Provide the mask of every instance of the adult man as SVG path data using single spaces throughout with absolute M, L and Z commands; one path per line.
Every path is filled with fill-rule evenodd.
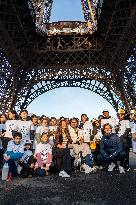
M 109 111 L 106 109 L 104 110 L 103 110 L 102 114 L 103 112 L 103 118 L 101 120 L 101 128 L 103 128 L 104 124 L 109 123 L 112 127 L 112 132 L 115 133 L 115 128 L 118 124 L 119 123 L 115 120 L 117 119 L 115 119 L 109 115 Z
M 125 158 L 125 152 L 123 152 L 123 149 L 121 141 L 119 137 L 114 133 L 112 133 L 112 126 L 108 123 L 103 126 L 104 134 L 101 140 L 100 147 L 100 156 L 99 154 L 98 159 L 99 163 L 102 163 L 102 165 L 108 166 L 108 171 L 113 171 L 113 170 L 116 165 L 115 165 L 117 161 L 120 161 L 119 169 L 120 173 L 125 173 L 125 171 L 123 167 Z
M 120 109 L 118 112 L 119 123 L 118 126 L 118 136 L 120 137 L 123 147 L 124 152 L 125 150 L 126 155 L 124 167 L 128 172 L 129 170 L 129 155 L 131 144 L 130 128 L 130 124 L 129 120 L 125 119 L 125 117 L 126 111 L 124 109 Z

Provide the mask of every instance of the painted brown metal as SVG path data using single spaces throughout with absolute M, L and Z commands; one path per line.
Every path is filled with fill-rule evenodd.
M 128 111 L 130 109 L 136 105 L 136 26 L 136 4 L 135 0 L 104 0 L 101 10 L 101 13 L 97 22 L 97 30 L 91 34 L 87 33 L 83 35 L 79 33 L 63 34 L 49 36 L 45 33 L 37 29 L 35 13 L 31 1 L 23 0 L 4 0 L 0 2 L 0 56 L 0 110 L 5 111 L 15 107 L 18 109 L 26 108 L 33 100 L 41 94 L 50 90 L 61 87 L 79 87 L 91 90 L 105 98 L 117 110 L 119 106 L 125 106 Z

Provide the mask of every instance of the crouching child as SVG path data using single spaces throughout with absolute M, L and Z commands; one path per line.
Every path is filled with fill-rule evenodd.
M 83 171 L 87 174 L 95 171 L 97 170 L 93 167 L 93 159 L 89 145 L 86 143 L 84 143 L 84 138 L 82 137 L 80 138 L 80 142 L 79 146 L 77 143 L 76 146 L 74 146 L 73 150 L 76 155 L 74 165 L 76 166 L 74 167 L 80 166 L 80 170 L 85 170 Z
M 35 153 L 35 156 L 37 160 L 38 166 L 38 170 L 37 172 L 38 176 L 42 176 L 40 177 L 47 175 L 51 164 L 52 162 L 52 147 L 49 143 L 49 137 L 47 133 L 43 133 L 41 136 L 40 141 L 41 142 L 37 145 Z
M 27 177 L 35 175 L 35 165 L 37 161 L 34 157 L 34 156 L 31 150 L 32 143 L 31 140 L 27 139 L 26 139 L 24 143 L 24 153 L 22 157 L 19 162 L 19 164 L 21 167 L 22 168 L 20 172 L 20 176 L 24 178 L 28 178 Z
M 7 146 L 7 150 L 5 154 L 4 160 L 8 163 L 9 169 L 7 180 L 7 181 L 11 181 L 12 179 L 12 177 L 16 177 L 18 174 L 17 170 L 18 162 L 22 157 L 24 153 L 24 145 L 21 140 L 22 140 L 22 134 L 19 132 L 15 132 L 13 136 L 13 140 L 11 140 L 9 141 Z

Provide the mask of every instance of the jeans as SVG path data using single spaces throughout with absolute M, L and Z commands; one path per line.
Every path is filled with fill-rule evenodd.
M 71 162 L 70 149 L 68 148 L 54 148 L 53 151 L 53 155 L 56 160 L 58 170 L 60 171 L 62 170 L 67 171 L 71 171 Z
M 92 155 L 88 154 L 85 156 L 85 162 L 88 166 L 92 167 L 93 165 L 93 160 Z
M 126 153 L 123 151 L 118 154 L 118 155 L 111 158 L 110 159 L 110 154 L 108 158 L 107 156 L 107 158 L 102 155 L 103 154 L 98 155 L 97 159 L 98 161 L 98 165 L 101 166 L 108 166 L 112 162 L 116 164 L 118 160 L 120 162 L 120 166 L 123 166 L 124 168 L 125 164 Z
M 10 172 L 13 177 L 14 177 L 18 175 L 17 170 L 17 166 L 14 160 L 10 159 L 7 161 L 9 168 L 9 174 Z

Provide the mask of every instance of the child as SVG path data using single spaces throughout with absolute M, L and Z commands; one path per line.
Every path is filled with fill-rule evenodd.
M 18 132 L 15 132 L 13 136 L 13 140 L 9 141 L 8 144 L 7 148 L 6 155 L 4 158 L 5 160 L 8 164 L 9 168 L 9 172 L 8 176 L 7 181 L 11 181 L 13 176 L 14 177 L 17 176 L 17 164 L 18 162 L 22 157 L 24 153 L 24 145 L 21 140 L 22 138 L 22 134 Z
M 46 173 L 47 175 L 47 171 L 48 171 L 52 161 L 52 148 L 50 144 L 49 143 L 49 137 L 47 133 L 43 133 L 41 136 L 40 142 L 37 146 L 36 148 L 35 155 L 37 160 L 38 166 L 38 176 L 45 176 Z
M 6 150 L 8 142 L 13 139 L 13 136 L 14 132 L 18 131 L 18 125 L 17 114 L 15 110 L 12 110 L 8 112 L 8 119 L 5 124 L 5 132 L 3 140 L 3 146 Z
M 75 160 L 75 163 L 74 163 L 77 167 L 78 165 L 77 163 L 82 166 L 80 167 L 84 169 L 86 174 L 91 173 L 89 172 L 95 171 L 95 168 L 93 168 L 93 161 L 91 151 L 89 145 L 86 143 L 84 143 L 84 139 L 82 136 L 80 139 L 80 145 L 76 144 L 78 145 L 74 146 L 73 150 L 77 156 Z
M 22 157 L 19 162 L 19 164 L 22 168 L 20 172 L 21 177 L 25 178 L 29 176 L 34 174 L 34 170 L 35 164 L 37 160 L 35 159 L 31 150 L 32 143 L 31 140 L 25 140 L 24 147 L 24 153 Z
M 28 113 L 28 111 L 27 110 L 23 110 L 20 112 L 20 116 L 21 120 L 18 121 L 18 131 L 21 132 L 22 136 L 22 140 L 25 141 L 26 139 L 30 139 L 33 140 L 34 138 L 34 133 L 35 133 L 33 124 L 31 120 L 29 120 Z

